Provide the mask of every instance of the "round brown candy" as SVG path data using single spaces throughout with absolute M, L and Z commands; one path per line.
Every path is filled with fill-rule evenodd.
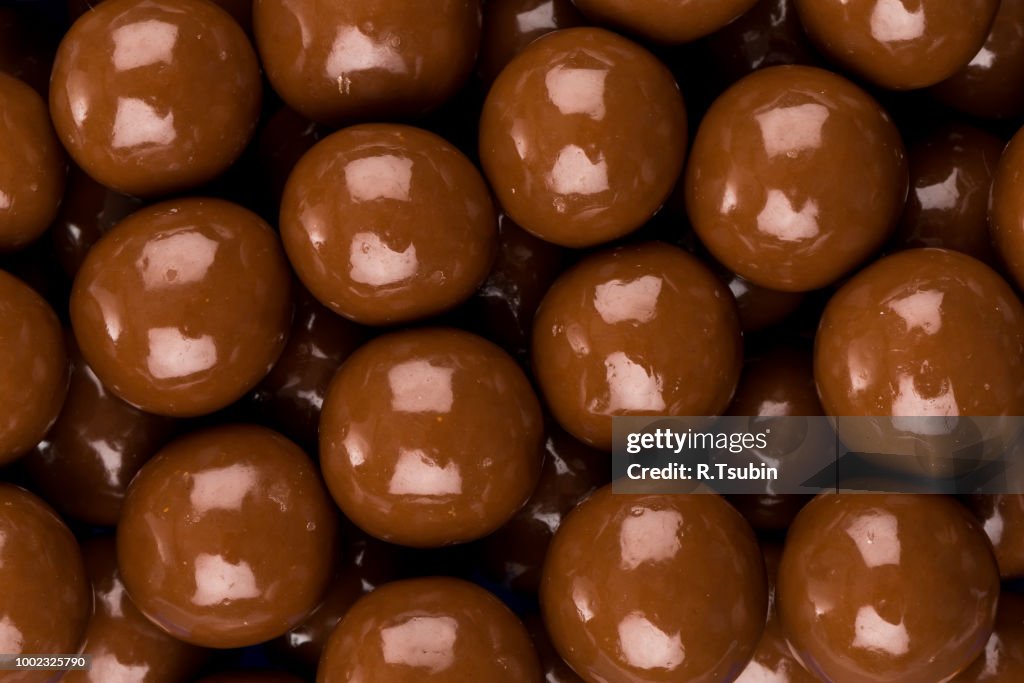
M 556 30 L 579 26 L 584 23 L 584 19 L 571 0 L 490 0 L 483 5 L 482 40 L 477 69 L 484 82 L 491 83 L 512 58 L 536 38 Z
M 795 0 L 759 0 L 751 9 L 707 38 L 705 42 L 719 67 L 728 78 L 737 79 L 759 69 L 774 66 L 794 64 L 815 64 L 820 61 L 809 43 L 795 8 Z
M 795 655 L 819 678 L 853 683 L 891 681 L 906 683 L 931 683 L 947 680 L 974 661 L 992 631 L 999 591 L 999 577 L 991 548 L 978 523 L 954 500 L 938 495 L 824 494 L 804 507 L 789 530 L 779 569 L 776 602 L 779 618 Z
M 919 0 L 908 5 L 902 0 L 796 0 L 796 6 L 807 33 L 819 49 L 846 69 L 884 88 L 901 90 L 927 87 L 948 78 L 967 65 L 984 43 L 1000 0 L 963 0 L 959 2 L 944 0 Z
M 93 247 L 80 269 L 71 294 L 71 321 L 83 355 L 103 384 L 122 399 L 150 413 L 175 416 L 200 415 L 218 410 L 244 395 L 267 374 L 283 349 L 291 320 L 290 271 L 276 235 L 262 219 L 235 204 L 213 199 L 181 199 L 162 203 L 133 213 Z
M 755 537 L 743 518 L 720 497 L 712 493 L 687 495 L 614 494 L 608 485 L 578 506 L 565 520 L 553 539 L 544 570 L 540 596 L 545 622 L 556 649 L 587 683 L 623 681 L 711 683 L 734 677 L 752 655 L 765 623 L 767 595 L 764 565 Z
M 370 120 L 417 117 L 437 107 L 454 95 L 472 71 L 480 39 L 481 8 L 479 0 L 455 0 L 443 3 L 414 3 L 391 0 L 322 3 L 317 0 L 255 0 L 253 14 L 256 41 L 265 70 L 274 89 L 290 107 L 311 120 L 332 124 Z
M 66 162 L 59 142 L 52 128 L 45 102 L 30 86 L 14 77 L 0 71 L 0 252 L 18 249 L 37 239 L 47 228 L 56 215 L 65 186 Z
M 384 585 L 359 600 L 346 615 L 329 639 L 317 674 L 317 683 L 343 683 L 355 680 L 396 683 L 477 683 L 518 683 L 541 680 L 536 654 L 525 628 L 515 615 L 494 596 L 482 588 L 458 579 L 437 577 L 400 581 Z
M 387 324 L 431 316 L 451 308 L 470 297 L 489 272 L 497 244 L 496 217 L 490 194 L 480 173 L 462 153 L 436 135 L 416 128 L 390 124 L 372 124 L 347 128 L 321 141 L 300 160 L 287 182 L 281 208 L 281 232 L 290 261 L 304 284 L 321 302 L 339 314 L 364 324 Z
M 69 367 L 64 337 L 58 319 L 48 304 L 27 285 L 8 273 L 0 271 L 0 347 L 0 413 L 0 466 L 25 454 L 40 441 L 57 418 L 65 398 L 68 385 Z
M 550 409 L 561 426 L 580 440 L 605 450 L 611 450 L 613 415 L 661 415 L 690 416 L 719 415 L 727 408 L 737 384 L 742 363 L 742 340 L 733 296 L 709 269 L 683 250 L 661 243 L 649 243 L 595 253 L 561 276 L 547 293 L 535 318 L 532 358 L 535 377 Z
M 177 639 L 201 646 L 224 648 L 251 645 L 277 637 L 296 625 L 316 606 L 330 581 L 337 523 L 334 510 L 313 463 L 296 445 L 269 429 L 246 425 L 228 425 L 197 432 L 172 442 L 141 469 L 129 488 L 117 533 L 118 556 L 123 582 L 136 605 L 149 619 Z
M 1024 494 L 1008 494 L 974 495 L 969 500 L 969 506 L 981 523 L 989 539 L 993 546 L 1001 577 L 1005 579 L 1024 578 Z
M 847 273 L 883 244 L 902 211 L 907 188 L 907 169 L 899 133 L 888 115 L 867 94 L 841 76 L 812 66 L 779 66 L 758 71 L 736 83 L 713 103 L 698 129 L 685 180 L 687 213 L 699 238 L 722 265 L 757 285 L 782 291 L 805 291 L 829 285 Z
M 989 220 L 993 241 L 1003 263 L 1018 286 L 1024 286 L 1024 196 L 1020 193 L 1024 192 L 1024 132 L 1018 131 L 1005 149 L 1000 159 L 993 179 L 990 199 Z
M 0 594 L 0 652 L 10 655 L 76 652 L 89 615 L 91 600 L 79 547 L 70 531 L 50 508 L 35 496 L 13 485 L 0 482 L 0 586 L 4 587 Z M 52 672 L 36 671 L 7 672 L 3 675 L 6 683 L 41 683 L 52 679 Z
M 210 0 L 227 11 L 247 33 L 251 33 L 252 0 Z M 84 14 L 92 10 L 104 0 L 67 0 L 69 18 L 74 21 Z
M 62 40 L 55 60 L 49 104 L 58 134 L 77 164 L 99 183 L 127 194 L 149 196 L 176 192 L 207 182 L 221 174 L 238 158 L 253 133 L 260 109 L 261 89 L 258 60 L 244 32 L 228 13 L 207 0 L 106 0 L 77 20 Z
M 600 244 L 629 233 L 643 225 L 665 203 L 681 171 L 686 147 L 686 115 L 682 97 L 670 71 L 648 51 L 624 38 L 599 28 L 575 28 L 555 32 L 537 39 L 512 60 L 495 81 L 484 104 L 480 125 L 480 159 L 501 206 L 516 223 L 543 239 L 565 246 L 580 247 Z
M 351 521 L 376 538 L 409 546 L 430 547 L 469 541 L 495 531 L 521 508 L 535 487 L 541 470 L 542 421 L 539 404 L 525 375 L 504 351 L 473 334 L 452 329 L 434 328 L 392 333 L 369 342 L 349 357 L 330 384 L 320 419 L 320 463 L 332 496 Z
M 1004 592 L 1000 595 L 994 631 L 985 646 L 984 651 L 969 668 L 953 679 L 952 683 L 1014 683 L 1024 678 L 1024 595 Z
M 757 0 L 647 0 L 641 4 L 628 0 L 573 0 L 579 9 L 589 18 L 595 21 L 658 43 L 681 43 L 691 41 L 711 33 L 732 21 L 753 7 Z

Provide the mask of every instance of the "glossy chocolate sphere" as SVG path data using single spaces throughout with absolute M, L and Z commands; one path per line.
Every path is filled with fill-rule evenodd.
M 264 67 L 275 90 L 292 109 L 315 121 L 333 124 L 372 120 L 416 117 L 437 107 L 454 94 L 472 71 L 480 36 L 480 0 L 449 0 L 427 3 L 386 0 L 364 0 L 360 2 L 305 0 L 254 0 L 253 14 L 256 41 Z
M 994 243 L 1000 258 L 1019 287 L 1024 286 L 1024 133 L 1019 131 L 1012 139 L 1000 158 L 992 184 L 989 214 L 990 227 Z
M 118 558 L 124 583 L 135 604 L 152 621 L 177 639 L 208 647 L 240 647 L 270 640 L 295 626 L 316 606 L 329 582 L 337 524 L 335 512 L 314 465 L 296 445 L 274 432 L 257 426 L 232 425 L 197 432 L 172 442 L 141 470 L 129 489 L 118 528 Z
M 515 514 L 532 492 L 540 475 L 542 456 L 542 424 L 539 404 L 529 383 L 515 362 L 496 346 L 472 334 L 452 329 L 435 328 L 405 331 L 382 336 L 361 347 L 344 364 L 328 388 L 320 423 L 320 464 L 333 497 L 349 519 L 373 536 L 403 545 L 428 547 L 468 541 L 493 532 Z
M 626 234 L 643 225 L 666 201 L 681 171 L 686 147 L 686 115 L 680 91 L 668 69 L 644 48 L 603 29 L 577 28 L 554 32 L 536 40 L 511 61 L 496 80 L 485 101 L 480 124 L 480 160 L 502 207 L 516 223 L 543 239 L 565 246 L 580 247 L 603 243 Z
M 757 0 L 649 0 L 639 3 L 629 0 L 574 0 L 575 4 L 590 19 L 651 41 L 662 43 L 679 43 L 691 41 L 708 34 L 724 26 L 753 7 Z
M 33 241 L 43 233 L 56 215 L 65 186 L 66 164 L 63 152 L 51 125 L 45 102 L 31 87 L 10 75 L 0 72 L 0 252 L 18 249 Z
M 120 398 L 148 412 L 177 416 L 199 415 L 218 410 L 242 396 L 268 373 L 284 346 L 291 318 L 290 273 L 278 239 L 269 226 L 254 214 L 234 204 L 214 199 L 184 199 L 165 202 L 133 213 L 92 248 L 77 275 L 71 297 L 71 320 L 83 355 L 105 386 Z
M 176 192 L 214 179 L 237 159 L 253 133 L 260 108 L 261 87 L 257 57 L 242 28 L 223 10 L 206 0 L 107 0 L 82 16 L 65 35 L 55 59 L 49 103 L 58 135 L 78 165 L 99 183 L 127 194 L 149 196 Z
M 346 683 L 353 681 L 400 683 L 521 683 L 540 680 L 540 672 L 536 654 L 525 628 L 515 615 L 495 597 L 480 587 L 458 579 L 438 577 L 400 581 L 384 585 L 361 599 L 353 606 L 329 639 L 317 675 L 317 683 Z
M 483 16 L 481 49 L 477 69 L 482 79 L 487 83 L 491 83 L 505 66 L 524 48 L 538 37 L 556 30 L 579 26 L 584 23 L 584 19 L 571 0 L 488 0 L 483 7 Z
M 0 651 L 6 654 L 76 653 L 89 614 L 91 598 L 78 544 L 68 529 L 52 510 L 35 496 L 10 484 L 0 482 L 0 575 Z M 5 683 L 41 683 L 52 680 L 53 672 L 35 671 L 5 672 L 3 676 Z
M 716 100 L 700 124 L 686 173 L 686 200 L 688 215 L 701 241 L 723 265 L 748 280 L 769 289 L 804 292 L 835 282 L 883 244 L 902 211 L 907 185 L 907 169 L 899 133 L 886 113 L 864 92 L 840 76 L 814 67 L 780 66 L 759 71 L 739 81 Z
M 926 87 L 946 79 L 965 67 L 983 45 L 999 4 L 999 0 L 919 0 L 908 4 L 901 0 L 796 0 L 797 9 L 809 36 L 822 51 L 845 68 L 882 87 L 900 90 Z
M 968 669 L 953 679 L 953 683 L 1014 683 L 1024 679 L 1024 596 L 1004 591 L 1000 596 L 995 625 L 995 629 L 986 644 L 983 652 Z
M 795 0 L 758 0 L 754 7 L 735 20 L 708 37 L 705 41 L 719 68 L 728 77 L 737 79 L 759 69 L 774 66 L 796 64 L 815 64 L 820 61 L 810 44 L 804 31 L 795 7 Z
M 613 415 L 664 415 L 687 416 L 719 415 L 727 408 L 737 384 L 742 362 L 742 341 L 735 304 L 726 286 L 706 267 L 686 252 L 663 243 L 650 243 L 595 253 L 561 276 L 547 293 L 535 319 L 532 357 L 534 373 L 550 409 L 562 427 L 581 440 L 606 451 L 611 450 Z
M 544 619 L 557 650 L 588 683 L 611 681 L 626 683 L 684 681 L 699 683 L 727 680 L 742 668 L 754 651 L 766 620 L 767 594 L 764 565 L 752 531 L 740 515 L 716 494 L 670 495 L 614 494 L 606 485 L 568 515 L 552 541 L 540 589 Z
M 779 572 L 776 596 L 779 618 L 796 656 L 822 679 L 858 683 L 889 681 L 904 683 L 933 683 L 946 680 L 969 665 L 982 649 L 993 628 L 1000 581 L 991 548 L 978 523 L 954 500 L 938 495 L 846 495 L 824 494 L 805 507 L 789 530 Z
M 40 441 L 57 418 L 62 406 L 68 386 L 69 366 L 64 338 L 58 319 L 48 304 L 27 285 L 8 273 L 0 271 L 0 353 L 0 465 L 6 464 L 29 451 Z
M 1024 578 L 1024 494 L 1006 494 L 974 495 L 968 500 L 969 506 L 981 523 L 993 546 L 1001 577 L 1005 579 Z
M 281 208 L 281 234 L 292 265 L 307 288 L 327 307 L 359 323 L 378 324 L 401 322 L 437 314 L 466 300 L 485 278 L 493 260 L 497 242 L 496 217 L 490 194 L 479 172 L 464 155 L 435 134 L 403 125 L 374 124 L 347 128 L 321 141 L 300 160 L 287 182 Z

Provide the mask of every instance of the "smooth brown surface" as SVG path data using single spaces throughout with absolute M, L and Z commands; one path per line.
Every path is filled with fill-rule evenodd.
M 79 547 L 71 533 L 51 509 L 35 496 L 10 484 L 0 482 L 0 574 L 0 652 L 7 654 L 75 653 L 89 614 L 91 599 Z M 0 677 L 6 683 L 40 683 L 51 680 L 53 672 L 39 671 L 5 672 Z
M 540 592 L 544 618 L 556 649 L 588 683 L 626 683 L 684 681 L 695 683 L 730 680 L 752 655 L 763 628 L 767 611 L 767 595 L 764 565 L 754 535 L 742 517 L 721 498 L 713 494 L 685 495 L 615 495 L 607 485 L 578 507 L 564 520 L 551 545 Z
M 63 193 L 67 168 L 63 152 L 50 123 L 46 103 L 28 84 L 0 71 L 0 252 L 18 249 L 37 239 L 46 229 L 55 216 Z
M 140 613 L 128 595 L 118 572 L 115 542 L 112 537 L 98 537 L 83 543 L 82 550 L 87 574 L 92 584 L 93 610 L 79 652 L 93 656 L 90 670 L 66 672 L 60 680 L 64 683 L 177 683 L 191 679 L 207 657 L 202 649 L 176 640 L 159 629 Z
M 166 447 L 140 471 L 129 489 L 118 528 L 118 560 L 124 584 L 139 609 L 158 626 L 180 640 L 209 647 L 240 647 L 270 640 L 295 626 L 316 606 L 329 582 L 338 520 L 313 463 L 297 446 L 275 432 L 256 426 L 235 425 L 209 429 L 181 438 Z
M 405 125 L 373 124 L 347 128 L 321 141 L 300 160 L 288 180 L 281 206 L 281 233 L 290 261 L 304 284 L 322 303 L 341 315 L 365 324 L 388 324 L 426 317 L 454 307 L 469 297 L 486 276 L 493 261 L 497 243 L 496 216 L 487 186 L 474 166 L 462 153 L 434 134 Z
M 474 335 L 457 330 L 436 328 L 399 332 L 379 337 L 360 348 L 346 361 L 328 388 L 320 423 L 320 459 L 324 475 L 335 501 L 354 523 L 373 536 L 402 545 L 429 547 L 469 541 L 491 533 L 511 518 L 531 494 L 541 472 L 543 428 L 539 404 L 526 377 L 510 357 L 494 345 Z
M 237 159 L 253 133 L 260 108 L 261 90 L 258 59 L 244 32 L 228 13 L 206 0 L 106 0 L 75 22 L 62 41 L 55 61 L 50 90 L 50 108 L 59 137 L 78 165 L 97 181 L 126 194 L 152 196 L 184 190 L 214 179 Z
M 546 630 L 542 617 L 538 614 L 526 616 L 524 622 L 532 639 L 539 659 L 544 683 L 583 683 L 583 681 L 561 657 L 555 649 Z
M 323 3 L 318 0 L 254 0 L 253 15 L 256 40 L 265 71 L 276 92 L 292 108 L 312 120 L 335 125 L 372 120 L 418 117 L 451 98 L 471 73 L 479 45 L 481 13 L 480 0 L 445 0 L 427 3 L 374 0 Z
M 986 644 L 983 652 L 968 669 L 954 679 L 952 683 L 1016 683 L 1024 678 L 1024 598 L 1019 594 L 1004 592 L 1000 596 L 994 631 Z
M 760 331 L 779 324 L 796 311 L 804 299 L 804 294 L 800 292 L 786 292 L 764 288 L 746 280 L 740 276 L 726 271 L 723 276 L 736 301 L 742 330 L 746 333 Z
M 842 77 L 815 67 L 781 66 L 761 70 L 739 81 L 715 101 L 700 125 L 686 172 L 686 209 L 698 237 L 723 265 L 751 282 L 774 290 L 803 291 L 819 288 L 838 280 L 883 244 L 902 211 L 907 189 L 907 169 L 900 135 L 889 117 L 871 97 Z
M 926 87 L 950 77 L 967 65 L 984 43 L 1000 0 L 918 0 L 908 3 L 903 0 L 796 0 L 796 6 L 809 36 L 822 51 L 844 68 L 882 87 L 900 90 Z
M 1010 275 L 1019 287 L 1024 286 L 1024 133 L 1018 132 L 1009 143 L 999 160 L 991 190 L 989 221 L 992 238 L 1001 260 L 1005 265 Z
M 776 597 L 779 617 L 794 652 L 807 667 L 824 679 L 856 683 L 932 683 L 944 681 L 969 665 L 981 651 L 992 630 L 999 591 L 999 577 L 992 551 L 979 524 L 954 500 L 938 495 L 844 495 L 824 494 L 803 509 L 789 531 L 780 566 Z
M 968 501 L 969 507 L 981 523 L 993 547 L 1001 576 L 1005 579 L 1024 577 L 1024 494 L 972 495 Z
M 752 8 L 741 16 L 708 37 L 705 42 L 715 59 L 716 64 L 726 76 L 737 79 L 755 70 L 772 66 L 795 64 L 815 64 L 820 61 L 805 34 L 795 7 L 795 0 L 759 0 Z
M 485 83 L 491 83 L 512 58 L 536 38 L 556 30 L 584 25 L 584 19 L 571 0 L 489 0 L 484 3 L 481 46 L 477 67 L 478 72 Z
M 252 0 L 210 0 L 215 4 L 226 10 L 248 34 L 252 32 Z M 94 9 L 102 0 L 67 0 L 69 18 L 73 21 L 77 19 L 83 14 Z
M 533 371 L 549 408 L 562 426 L 579 440 L 610 451 L 613 415 L 664 415 L 687 416 L 719 415 L 729 406 L 742 365 L 742 342 L 735 304 L 729 291 L 710 270 L 686 252 L 663 243 L 650 243 L 595 253 L 561 276 L 550 289 L 536 315 L 533 338 Z
M 640 3 L 629 0 L 574 0 L 575 4 L 591 19 L 652 41 L 662 43 L 678 43 L 687 42 L 708 34 L 724 26 L 753 7 L 757 0 L 650 0 Z
M 511 61 L 492 86 L 481 113 L 479 146 L 481 163 L 502 207 L 517 224 L 543 239 L 565 246 L 578 247 L 595 245 L 620 237 L 642 226 L 666 201 L 681 171 L 686 147 L 686 114 L 682 97 L 670 71 L 650 53 L 631 41 L 601 29 L 575 27 L 538 38 Z
M 0 340 L 0 421 L 0 465 L 10 462 L 32 449 L 42 438 L 57 418 L 67 391 L 69 370 L 65 341 L 58 319 L 48 304 L 26 284 L 4 271 L 0 271 Z
M 418 683 L 422 682 L 467 683 L 522 683 L 541 680 L 537 656 L 525 628 L 515 615 L 495 597 L 483 589 L 464 581 L 450 578 L 423 578 L 389 583 L 358 600 L 329 639 L 317 676 L 318 683 L 346 683 L 357 680 L 369 683 Z
M 93 247 L 77 275 L 71 297 L 71 321 L 83 355 L 106 387 L 125 401 L 152 413 L 179 416 L 201 415 L 222 408 L 245 394 L 267 374 L 284 347 L 291 319 L 290 274 L 280 243 L 270 227 L 254 214 L 234 204 L 214 199 L 182 199 L 161 203 L 132 214 Z

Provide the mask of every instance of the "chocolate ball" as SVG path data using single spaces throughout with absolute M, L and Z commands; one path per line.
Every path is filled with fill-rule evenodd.
M 814 65 L 820 61 L 810 44 L 804 31 L 795 7 L 795 0 L 758 0 L 751 9 L 738 18 L 709 36 L 705 41 L 718 66 L 728 78 L 737 79 L 759 69 L 774 66 L 796 64 Z
M 43 437 L 57 418 L 63 404 L 68 386 L 69 368 L 65 342 L 59 321 L 50 306 L 27 285 L 8 273 L 0 271 L 0 350 L 0 416 L 0 465 L 7 464 L 32 449 Z
M 25 83 L 0 71 L 0 252 L 19 249 L 34 241 L 44 232 L 56 215 L 65 186 L 66 162 L 61 148 L 50 122 L 46 104 L 36 92 Z
M 764 565 L 754 535 L 742 517 L 720 497 L 712 493 L 687 495 L 615 495 L 607 485 L 576 508 L 565 520 L 553 540 L 544 569 L 540 596 L 545 622 L 556 649 L 587 683 L 610 681 L 723 681 L 735 676 L 752 655 L 766 621 L 767 595 Z
M 254 0 L 253 12 L 255 35 L 262 62 L 272 86 L 290 108 L 313 120 L 334 125 L 376 119 L 413 118 L 432 110 L 453 96 L 472 71 L 479 44 L 481 15 L 480 0 L 454 0 L 442 3 L 412 3 L 399 0 L 367 0 L 357 3 L 335 0 L 325 3 L 318 0 Z
M 804 294 L 800 292 L 787 292 L 768 289 L 757 285 L 733 273 L 723 275 L 728 287 L 736 301 L 742 332 L 758 332 L 779 324 L 795 312 L 804 300 Z
M 1024 595 L 1004 592 L 1000 595 L 994 631 L 986 644 L 983 652 L 969 668 L 953 679 L 953 683 L 1013 683 L 1024 678 Z
M 544 683 L 583 683 L 583 679 L 578 676 L 557 652 L 552 644 L 541 616 L 536 614 L 525 617 L 524 622 L 529 632 L 539 659 Z
M 846 495 L 824 494 L 803 508 L 789 531 L 779 569 L 776 600 L 779 618 L 794 653 L 819 678 L 853 683 L 887 681 L 930 683 L 947 680 L 974 661 L 992 631 L 999 591 L 999 577 L 990 546 L 977 522 L 954 500 L 938 495 Z
M 555 32 L 537 39 L 512 60 L 495 81 L 484 104 L 480 124 L 480 161 L 502 207 L 517 224 L 543 239 L 565 246 L 580 247 L 600 244 L 629 233 L 643 225 L 665 203 L 681 171 L 686 147 L 686 114 L 681 94 L 669 70 L 648 51 L 624 38 L 599 28 L 575 28 Z
M 902 90 L 926 87 L 950 77 L 968 64 L 984 43 L 1000 0 L 964 0 L 952 3 L 947 0 L 919 0 L 907 6 L 902 0 L 796 0 L 796 7 L 809 36 L 819 49 L 846 69 L 884 88 Z
M 469 541 L 495 531 L 521 508 L 535 487 L 541 470 L 542 422 L 539 404 L 526 377 L 512 359 L 496 346 L 472 334 L 452 329 L 434 328 L 391 333 L 369 342 L 349 357 L 330 384 L 320 419 L 320 463 L 332 496 L 351 521 L 370 534 L 384 540 L 409 546 L 430 547 Z
M 298 624 L 317 604 L 329 582 L 337 524 L 334 509 L 313 464 L 299 448 L 279 434 L 258 426 L 230 425 L 200 431 L 174 441 L 143 467 L 129 487 L 117 533 L 119 566 L 125 586 L 136 605 L 155 624 L 179 640 L 207 647 L 241 647 L 271 640 Z
M 584 19 L 571 0 L 490 0 L 483 5 L 482 41 L 477 68 L 483 81 L 491 83 L 512 58 L 536 38 L 556 30 L 584 25 Z
M 275 233 L 258 216 L 234 204 L 215 199 L 182 199 L 165 202 L 133 213 L 93 247 L 78 273 L 71 296 L 71 319 L 83 356 L 105 386 L 122 399 L 148 412 L 173 416 L 189 416 L 210 413 L 240 398 L 267 374 L 283 349 L 291 320 L 290 277 L 287 263 Z
M 681 43 L 691 41 L 711 33 L 737 18 L 754 6 L 757 0 L 647 0 L 641 4 L 629 0 L 573 0 L 586 16 L 595 21 L 658 43 Z
M 497 240 L 495 211 L 486 185 L 476 168 L 463 154 L 436 135 L 419 129 L 389 123 L 349 127 L 321 141 L 300 160 L 288 180 L 281 206 L 281 233 L 290 261 L 304 284 L 321 302 L 339 314 L 364 324 L 387 324 L 431 316 L 451 308 L 468 298 L 486 276 L 494 257 Z
M 13 485 L 0 482 L 0 583 L 4 588 L 0 594 L 0 650 L 5 654 L 76 653 L 89 614 L 91 599 L 79 547 L 70 531 L 50 508 L 35 496 Z M 5 682 L 21 683 L 52 681 L 53 672 L 36 671 L 8 672 L 4 674 Z
M 205 0 L 106 0 L 77 20 L 61 42 L 53 68 L 50 107 L 58 135 L 78 165 L 99 183 L 127 194 L 149 196 L 176 192 L 210 181 L 228 168 L 238 158 L 253 133 L 260 109 L 261 89 L 258 60 L 244 32 L 226 11 Z
M 976 495 L 969 497 L 969 507 L 981 523 L 989 539 L 993 546 L 1001 577 L 1005 579 L 1024 578 L 1024 494 L 1005 493 L 1007 494 Z
M 540 680 L 540 672 L 536 654 L 526 631 L 519 619 L 494 596 L 482 588 L 458 579 L 437 577 L 400 581 L 384 585 L 361 599 L 351 608 L 329 639 L 317 675 L 317 683 L 341 683 L 356 680 L 402 683 L 424 682 L 465 683 L 484 681 L 491 683 L 520 683 Z
M 535 376 L 549 408 L 562 427 L 582 441 L 605 450 L 611 450 L 613 415 L 662 415 L 685 416 L 719 415 L 728 407 L 742 366 L 742 341 L 735 304 L 728 290 L 708 268 L 684 251 L 660 242 L 595 253 L 561 276 L 545 296 L 535 320 L 532 358 Z
M 887 114 L 867 94 L 837 74 L 812 67 L 780 66 L 758 71 L 736 83 L 713 103 L 698 130 L 686 174 L 686 203 L 689 217 L 700 240 L 724 266 L 757 285 L 782 291 L 805 291 L 829 285 L 847 273 L 883 244 L 901 213 L 907 190 L 907 169 L 899 133 Z
M 992 184 L 989 208 L 989 220 L 994 244 L 1010 275 L 1019 287 L 1024 285 L 1024 212 L 1024 198 L 1021 194 L 1024 190 L 1024 133 L 1018 132 L 1006 147 L 998 163 Z

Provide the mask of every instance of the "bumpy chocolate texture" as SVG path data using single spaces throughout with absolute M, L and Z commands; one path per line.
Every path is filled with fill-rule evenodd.
M 650 0 L 640 3 L 629 0 L 573 0 L 588 18 L 649 40 L 662 43 L 680 43 L 690 41 L 713 32 L 729 23 L 754 6 L 757 0 Z

